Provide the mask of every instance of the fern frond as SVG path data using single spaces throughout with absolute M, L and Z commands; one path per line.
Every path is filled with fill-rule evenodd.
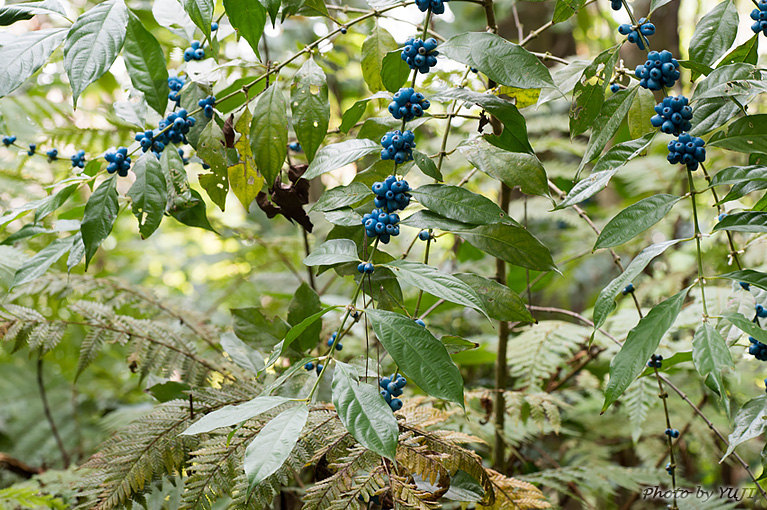
M 493 503 L 489 505 L 483 505 L 480 507 L 489 510 L 518 510 L 541 509 L 551 508 L 551 505 L 539 489 L 530 483 L 513 478 L 507 477 L 489 468 L 488 470 L 495 495 L 495 499 Z
M 304 499 L 303 510 L 323 510 L 331 505 L 333 501 L 341 499 L 343 493 L 351 491 L 355 483 L 355 476 L 361 471 L 369 471 L 380 462 L 381 456 L 357 444 L 350 449 L 348 455 L 329 465 L 330 469 L 335 471 L 330 477 L 318 482 L 308 490 Z
M 413 484 L 409 483 L 407 479 L 391 473 L 389 477 L 392 496 L 395 502 L 399 507 L 417 510 L 435 510 L 441 506 L 430 499 L 434 496 L 429 492 L 420 490 Z
M 67 507 L 62 500 L 50 495 L 41 495 L 36 489 L 27 487 L 11 486 L 0 490 L 0 509 L 58 509 L 63 510 Z
M 441 462 L 449 455 L 442 453 L 442 454 L 429 451 L 426 446 L 422 445 L 420 438 L 415 438 L 412 432 L 407 432 L 400 435 L 399 440 L 396 459 L 400 463 L 412 474 L 416 474 L 433 485 L 441 482 L 440 486 L 444 486 L 445 483 L 449 484 L 450 475 Z
M 355 510 L 368 507 L 366 505 L 362 505 L 361 502 L 369 502 L 381 488 L 388 486 L 384 476 L 385 472 L 383 464 L 382 464 L 365 474 L 355 477 L 354 484 L 351 489 L 343 494 L 341 498 L 335 500 L 331 503 L 330 510 Z
M 582 344 L 587 344 L 591 333 L 589 329 L 569 323 L 560 321 L 543 321 L 533 327 L 528 328 L 520 334 L 510 339 L 508 347 L 508 361 L 511 375 L 516 378 L 517 387 L 540 388 L 573 354 L 579 350 Z
M 649 377 L 641 377 L 629 386 L 622 399 L 632 427 L 632 439 L 635 443 L 640 439 L 642 432 L 642 427 L 651 406 L 658 401 L 657 395 L 658 391 L 657 387 Z

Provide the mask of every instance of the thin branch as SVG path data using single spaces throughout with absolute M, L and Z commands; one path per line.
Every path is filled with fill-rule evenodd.
M 37 373 L 37 382 L 41 400 L 45 416 L 48 422 L 61 455 L 64 469 L 68 469 L 70 462 L 69 455 L 65 448 L 57 427 L 51 413 L 49 404 L 45 388 L 43 376 L 43 359 L 41 355 L 37 361 L 37 365 L 36 369 Z

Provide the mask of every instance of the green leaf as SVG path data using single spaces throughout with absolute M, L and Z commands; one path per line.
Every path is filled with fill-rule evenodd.
M 376 92 L 385 90 L 381 75 L 383 60 L 387 53 L 397 48 L 397 43 L 388 31 L 381 27 L 376 23 L 370 36 L 365 39 L 362 45 L 361 54 L 361 65 L 363 78 L 372 92 Z
M 636 97 L 638 86 L 630 90 L 618 92 L 606 100 L 593 124 L 591 136 L 584 155 L 578 169 L 578 173 L 583 169 L 585 165 L 600 155 L 610 140 L 616 133 L 633 102 L 635 95 Z
M 117 174 L 115 173 L 101 183 L 89 198 L 85 208 L 81 225 L 82 238 L 86 251 L 85 264 L 87 269 L 90 261 L 101 243 L 110 233 L 119 211 L 116 184 Z
M 549 249 L 526 229 L 522 227 L 505 224 L 494 224 L 481 226 L 469 231 L 460 231 L 456 233 L 476 248 L 494 257 L 499 258 L 513 265 L 541 271 L 557 270 Z
M 456 336 L 442 336 L 440 340 L 450 354 L 455 354 L 469 350 L 476 349 L 480 347 L 479 343 L 472 342 Z
M 690 42 L 689 50 L 690 60 L 706 65 L 710 67 L 731 47 L 736 38 L 739 18 L 736 6 L 733 0 L 724 0 L 710 11 L 698 22 Z
M 509 217 L 499 206 L 489 199 L 481 195 L 472 192 L 462 187 L 440 184 L 428 184 L 411 191 L 414 198 L 425 207 L 447 218 L 471 224 L 490 224 L 508 221 Z
M 323 316 L 330 311 L 339 308 L 339 306 L 329 306 L 306 318 L 296 325 L 289 329 L 285 335 L 283 340 L 276 344 L 265 365 L 265 369 L 270 369 L 282 355 L 287 348 L 300 336 L 311 327 Z
M 454 402 L 464 408 L 463 381 L 460 372 L 450 357 L 444 345 L 426 329 L 405 316 L 392 312 L 382 310 L 368 309 L 366 311 L 377 337 L 399 368 L 408 378 L 429 395 Z
M 400 279 L 413 286 L 428 293 L 451 302 L 472 308 L 486 315 L 484 304 L 472 287 L 455 277 L 426 264 L 398 259 L 384 265 L 393 270 L 394 274 Z
M 602 409 L 602 413 L 613 403 L 618 399 L 629 386 L 642 372 L 651 356 L 656 350 L 663 336 L 675 321 L 680 312 L 689 287 L 678 293 L 657 305 L 629 332 L 626 340 L 618 354 L 614 357 L 610 364 L 610 376 L 605 393 L 605 401 Z
M 735 120 L 728 128 L 726 135 L 712 138 L 708 145 L 745 153 L 762 152 L 767 152 L 767 114 L 760 114 L 758 115 L 752 115 Z
M 531 315 L 520 296 L 508 287 L 497 282 L 472 273 L 457 273 L 454 277 L 470 286 L 480 298 L 488 315 L 493 319 L 501 321 L 516 321 L 532 323 L 536 322 L 535 318 Z
M 411 70 L 407 63 L 401 57 L 401 51 L 389 51 L 383 58 L 381 68 L 381 80 L 384 88 L 390 92 L 395 93 L 406 83 L 411 74 Z
M 322 69 L 310 57 L 296 74 L 291 89 L 291 100 L 292 122 L 297 137 L 309 162 L 313 160 L 318 149 L 325 137 L 328 128 L 330 116 L 330 107 L 328 99 L 328 89 L 326 76 Z
M 35 212 L 35 223 L 40 221 L 61 207 L 76 190 L 80 187 L 80 183 L 76 183 L 63 188 L 47 199 L 40 203 Z
M 337 361 L 332 384 L 332 394 L 333 402 L 339 417 L 347 430 L 363 447 L 391 460 L 394 460 L 399 437 L 399 426 L 393 412 L 380 393 L 377 385 L 359 383 L 357 375 L 357 370 L 349 365 Z
M 51 54 L 61 43 L 67 35 L 66 29 L 44 29 L 24 33 L 5 42 L 0 48 L 0 61 L 4 62 L 0 70 L 0 97 L 5 96 L 17 88 L 40 68 L 47 61 Z
M 584 70 L 580 78 L 574 83 L 573 98 L 569 111 L 570 123 L 570 134 L 571 138 L 581 134 L 593 126 L 595 120 L 599 114 L 603 105 L 607 88 L 619 54 L 620 44 L 602 51 Z
M 664 358 L 662 362 L 662 370 L 669 373 L 669 369 L 680 364 L 693 361 L 693 356 L 692 351 L 682 351 L 674 353 L 671 357 Z M 645 377 L 654 375 L 654 368 L 646 367 L 643 371 L 640 377 Z
M 217 429 L 233 426 L 260 415 L 269 411 L 274 408 L 292 401 L 290 398 L 275 396 L 260 396 L 240 405 L 230 405 L 207 414 L 193 424 L 181 433 L 181 435 L 193 435 L 210 432 Z
M 467 32 L 452 37 L 438 47 L 439 52 L 451 59 L 477 69 L 494 81 L 503 85 L 525 89 L 549 87 L 555 87 L 554 83 L 548 70 L 538 58 L 520 46 L 512 43 L 495 34 L 487 32 Z
M 585 4 L 585 0 L 557 0 L 554 11 L 552 23 L 556 24 L 565 21 L 574 15 Z
M 597 239 L 594 250 L 611 247 L 618 246 L 632 239 L 660 221 L 682 197 L 666 194 L 659 194 L 641 200 L 623 210 L 608 222 Z
M 15 273 L 11 288 L 27 283 L 41 276 L 56 262 L 71 249 L 76 236 L 75 235 L 55 240 L 21 265 Z
M 170 380 L 164 380 L 150 375 L 150 379 L 145 390 L 160 403 L 168 402 L 172 400 L 187 398 L 188 393 L 191 388 L 188 384 L 181 382 Z M 162 382 L 154 382 L 159 379 Z
M 722 318 L 730 322 L 739 329 L 749 335 L 754 337 L 761 342 L 767 342 L 767 331 L 763 330 L 760 326 L 739 313 L 730 313 L 728 314 L 723 314 Z
M 262 189 L 264 181 L 263 177 L 259 175 L 253 165 L 248 161 L 243 163 L 239 163 L 228 167 L 227 174 L 230 187 L 244 208 L 248 211 L 253 201 Z
M 657 130 L 652 125 L 650 120 L 655 114 L 654 108 L 656 104 L 655 98 L 652 92 L 646 88 L 639 87 L 637 92 L 628 112 L 628 123 L 630 135 L 632 139 L 639 138 L 646 134 Z
M 357 101 L 347 110 L 343 114 L 341 123 L 338 129 L 344 133 L 348 133 L 351 128 L 362 118 L 369 102 L 374 99 L 390 99 L 391 97 L 387 92 L 379 92 L 369 97 Z
M 721 395 L 726 397 L 722 372 L 725 367 L 729 367 L 734 368 L 733 361 L 730 352 L 724 339 L 718 331 L 706 321 L 698 328 L 693 339 L 693 360 L 697 371 L 704 379 L 710 375 L 713 379 Z
M 749 269 L 744 270 L 739 270 L 720 275 L 716 278 L 724 278 L 733 280 L 746 282 L 763 290 L 767 290 L 767 273 L 764 273 Z
M 242 37 L 247 41 L 259 60 L 261 59 L 259 51 L 259 45 L 264 29 L 266 21 L 267 10 L 261 2 L 253 0 L 224 0 L 223 5 L 232 26 L 238 33 Z
M 264 177 L 268 187 L 272 187 L 284 163 L 287 152 L 288 129 L 287 106 L 284 96 L 276 85 L 272 85 L 261 93 L 256 103 L 251 126 L 250 139 L 251 147 L 256 165 L 259 170 Z
M 192 21 L 203 33 L 206 39 L 210 40 L 211 34 L 211 24 L 213 20 L 214 3 L 213 0 L 183 0 L 183 7 Z
M 228 332 L 221 336 L 221 346 L 231 359 L 235 363 L 242 368 L 256 375 L 264 369 L 264 360 L 262 355 L 257 351 L 253 349 L 243 342 L 232 333 Z
M 248 308 L 231 309 L 233 320 L 233 329 L 238 338 L 250 344 L 261 345 L 259 344 L 274 345 L 284 338 L 290 329 L 289 325 L 279 317 L 275 317 L 271 319 L 266 318 L 259 309 L 250 307 Z
M 246 449 L 244 461 L 244 468 L 248 479 L 250 491 L 265 479 L 273 474 L 281 467 L 291 454 L 307 421 L 309 412 L 306 405 L 300 404 L 283 412 L 266 424 Z
M 717 67 L 743 62 L 754 65 L 756 65 L 758 60 L 758 48 L 759 34 L 755 34 L 754 36 L 734 49 L 720 61 Z
M 723 218 L 713 227 L 712 231 L 715 232 L 722 230 L 749 233 L 767 232 L 767 212 L 746 211 L 746 212 L 735 213 L 729 214 Z
M 725 65 L 714 70 L 703 80 L 698 83 L 692 96 L 691 101 L 696 102 L 703 99 L 753 94 L 764 88 L 757 82 L 762 78 L 753 65 L 745 63 L 736 63 L 729 65 Z
M 740 166 L 728 167 L 716 173 L 711 180 L 711 186 L 729 185 L 733 185 L 757 181 L 767 181 L 767 167 L 759 165 L 752 165 L 748 166 Z
M 416 212 L 401 221 L 399 225 L 405 225 L 423 229 L 438 229 L 446 231 L 455 231 L 470 230 L 478 225 L 469 224 L 454 220 L 448 219 L 428 209 L 424 209 Z
M 0 26 L 8 26 L 18 21 L 31 19 L 34 15 L 41 14 L 53 14 L 66 17 L 66 13 L 62 5 L 56 0 L 39 1 L 11 4 L 0 7 Z
M 491 145 L 481 140 L 474 140 L 463 145 L 460 149 L 461 154 L 474 166 L 478 169 L 512 188 L 519 186 L 522 192 L 529 195 L 539 195 L 549 197 L 548 181 L 546 173 L 542 164 L 534 154 L 507 151 Z
M 132 211 L 139 223 L 139 229 L 142 239 L 148 238 L 159 226 L 163 218 L 167 202 L 167 189 L 166 179 L 159 162 L 152 152 L 147 152 L 141 156 L 132 168 L 136 179 L 127 193 L 132 202 Z
M 347 186 L 340 186 L 325 191 L 311 209 L 313 211 L 319 211 L 323 212 L 330 211 L 353 205 L 366 199 L 372 198 L 372 192 L 370 188 L 362 183 L 353 182 Z
M 76 267 L 83 258 L 85 254 L 85 248 L 84 244 L 82 240 L 82 235 L 79 231 L 75 236 L 67 261 L 67 271 L 70 272 L 75 267 Z
M 726 452 L 720 462 L 727 458 L 734 450 L 738 446 L 748 440 L 761 436 L 767 428 L 767 395 L 762 395 L 746 402 L 736 415 L 734 421 L 734 430 L 729 436 L 729 444 Z
M 607 186 L 610 180 L 624 164 L 642 154 L 657 134 L 656 130 L 639 139 L 626 142 L 613 146 L 598 160 L 589 176 L 581 180 L 572 188 L 563 201 L 554 210 L 558 210 L 581 202 L 592 197 Z
M 357 248 L 354 242 L 348 239 L 332 239 L 315 248 L 313 252 L 304 259 L 303 263 L 308 266 L 330 265 L 347 262 L 358 262 Z
M 338 143 L 329 145 L 320 149 L 304 174 L 303 178 L 309 180 L 331 171 L 335 170 L 353 162 L 367 155 L 375 153 L 380 153 L 381 147 L 379 143 L 366 139 L 351 139 Z
M 671 2 L 673 0 L 651 0 L 650 7 L 650 14 L 652 13 L 659 8 Z
M 106 0 L 81 14 L 70 29 L 64 47 L 64 66 L 68 76 L 73 93 L 73 100 L 75 107 L 78 98 L 88 85 L 97 80 L 109 69 L 122 48 L 128 23 L 128 10 L 123 0 Z
M 211 168 L 211 173 L 199 173 L 199 180 L 201 185 L 206 191 L 211 200 L 223 211 L 226 204 L 226 199 L 229 189 L 227 158 L 226 149 L 223 144 L 224 138 L 222 130 L 216 122 L 209 122 L 202 131 L 198 142 L 197 153 Z
M 621 291 L 638 276 L 640 275 L 652 259 L 661 254 L 668 248 L 682 241 L 681 239 L 675 239 L 651 245 L 640 252 L 631 262 L 626 268 L 623 273 L 614 279 L 602 290 L 598 296 L 593 310 L 594 326 L 595 330 L 601 327 L 605 322 L 609 314 L 616 308 L 616 304 L 614 300 Z
M 534 152 L 529 142 L 525 119 L 514 104 L 491 94 L 482 94 L 463 88 L 454 88 L 440 93 L 438 98 L 445 98 L 458 99 L 478 105 L 497 118 L 504 126 L 504 132 L 499 136 L 490 135 L 486 138 L 495 145 L 512 152 L 532 153 Z
M 134 87 L 144 94 L 144 98 L 149 106 L 163 116 L 167 106 L 169 90 L 168 83 L 168 74 L 164 54 L 158 41 L 144 26 L 144 25 L 132 12 L 128 19 L 128 25 L 123 54 L 127 70 Z
M 272 21 L 273 26 L 275 25 L 277 17 L 281 3 L 281 0 L 259 0 L 266 9 Z
M 189 200 L 183 201 L 179 204 L 174 204 L 169 213 L 178 221 L 183 224 L 215 232 L 208 220 L 206 212 L 206 205 L 199 193 L 195 190 L 191 189 L 189 192 Z
M 302 282 L 294 294 L 289 304 L 287 321 L 291 326 L 295 326 L 299 324 L 308 317 L 322 311 L 322 308 L 319 296 L 306 282 Z M 322 321 L 316 321 L 309 326 L 297 339 L 299 342 L 298 350 L 303 351 L 316 346 L 320 339 L 320 335 L 322 328 Z
M 426 175 L 438 181 L 443 181 L 443 176 L 435 163 L 431 159 L 431 158 L 417 150 L 413 149 L 412 151 L 414 160 L 419 169 Z

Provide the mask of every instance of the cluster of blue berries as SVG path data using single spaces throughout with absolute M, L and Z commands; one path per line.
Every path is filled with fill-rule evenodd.
M 697 169 L 700 163 L 704 162 L 706 158 L 705 143 L 703 139 L 698 137 L 694 137 L 687 133 L 682 133 L 677 140 L 672 140 L 667 147 L 669 151 L 666 159 L 672 164 L 682 163 L 686 165 L 689 170 L 693 171 Z
M 5 136 L 2 138 L 2 142 L 6 147 L 10 146 L 16 142 L 17 138 L 17 137 L 13 135 L 9 136 Z
M 417 92 L 411 87 L 406 87 L 399 90 L 393 97 L 393 101 L 389 104 L 388 109 L 395 119 L 409 121 L 417 117 L 421 117 L 424 111 L 430 108 L 430 103 L 421 93 Z
M 300 143 L 294 141 L 288 144 L 288 148 L 293 151 L 296 152 L 302 152 L 302 148 L 300 144 Z
M 759 0 L 755 9 L 751 12 L 750 16 L 755 22 L 751 26 L 752 31 L 758 34 L 760 31 L 767 35 L 767 0 Z
M 139 142 L 143 151 L 146 152 L 152 150 L 158 159 L 166 146 L 170 143 L 174 143 L 178 144 L 187 142 L 186 135 L 195 123 L 195 118 L 188 115 L 186 109 L 181 109 L 176 112 L 172 112 L 164 119 L 160 121 L 156 130 L 149 130 L 135 135 L 135 140 Z
M 398 236 L 400 232 L 398 224 L 400 220 L 399 216 L 395 213 L 388 213 L 381 209 L 375 209 L 370 213 L 364 215 L 362 220 L 368 238 L 372 238 L 377 236 L 381 243 L 388 244 L 391 236 Z
M 634 288 L 633 283 L 629 283 L 621 292 L 624 297 L 630 293 L 633 293 L 635 290 L 635 286 Z
M 664 431 L 666 435 L 672 438 L 677 438 L 681 435 L 680 434 L 679 430 L 675 429 L 668 428 Z
M 215 96 L 209 96 L 206 98 L 198 100 L 198 106 L 202 108 L 204 113 L 207 118 L 212 118 L 213 114 L 213 106 L 216 100 Z
M 754 356 L 757 360 L 762 361 L 767 361 L 767 345 L 757 340 L 753 337 L 749 337 L 749 341 L 751 344 L 748 349 L 748 353 Z
M 692 109 L 688 104 L 688 99 L 684 96 L 676 96 L 674 97 L 665 97 L 662 102 L 654 107 L 656 114 L 651 119 L 651 123 L 653 127 L 660 128 L 663 133 L 677 135 L 690 130 L 692 126 L 691 121 L 693 114 Z
M 58 158 L 58 150 L 54 148 L 46 152 L 46 155 L 48 159 L 48 162 L 56 161 Z
M 412 150 L 416 145 L 414 141 L 415 137 L 413 131 L 407 130 L 403 133 L 399 130 L 389 132 L 381 138 L 381 143 L 383 149 L 381 152 L 381 160 L 394 160 L 396 164 L 402 164 L 413 159 Z
M 180 91 L 183 87 L 185 83 L 185 79 L 182 77 L 176 76 L 172 76 L 168 78 L 168 85 L 171 91 L 168 95 L 169 100 L 174 101 L 177 107 L 180 103 Z
M 363 263 L 358 264 L 357 269 L 358 272 L 362 274 L 372 274 L 375 270 L 375 268 L 373 264 L 369 262 L 365 263 L 366 262 L 361 262 Z M 370 216 L 372 217 L 372 212 Z M 371 237 L 373 236 L 368 236 Z
M 651 368 L 661 368 L 662 364 L 663 356 L 654 354 L 650 357 L 652 358 L 647 362 L 647 366 Z
M 71 163 L 73 168 L 77 167 L 78 168 L 84 168 L 85 164 L 85 157 L 86 155 L 84 150 L 79 150 L 77 153 L 71 156 Z
M 656 29 L 654 25 L 646 20 L 646 18 L 641 18 L 635 27 L 629 24 L 623 24 L 619 26 L 618 30 L 620 34 L 626 36 L 629 43 L 636 44 L 640 50 L 644 50 L 645 48 L 646 37 L 655 34 Z
M 444 3 L 450 0 L 415 0 L 415 2 L 420 11 L 425 12 L 430 8 L 434 14 L 442 14 L 445 12 L 445 8 Z
M 431 67 L 436 66 L 437 62 L 436 57 L 440 54 L 436 49 L 438 44 L 436 39 L 430 38 L 423 41 L 419 38 L 411 38 L 405 42 L 405 46 L 401 55 L 402 60 L 406 62 L 411 69 L 416 69 L 423 74 L 428 74 Z
M 323 364 L 319 363 L 315 365 L 313 362 L 309 362 L 304 365 L 304 370 L 309 371 L 316 370 L 317 375 L 318 375 L 322 372 L 323 368 Z
M 200 42 L 195 40 L 191 42 L 191 47 L 186 49 L 184 52 L 184 61 L 188 62 L 192 60 L 201 60 L 205 58 L 205 52 Z
M 328 347 L 332 347 L 337 337 L 337 332 L 334 332 L 331 336 L 327 341 L 327 345 Z M 340 341 L 335 344 L 335 349 L 339 351 L 343 350 L 343 346 L 341 342 Z
M 379 380 L 379 385 L 382 389 L 381 394 L 394 412 L 402 408 L 403 403 L 398 397 L 402 395 L 403 391 L 402 390 L 407 384 L 407 379 L 401 375 L 394 375 L 394 374 L 389 377 L 384 377 Z
M 110 149 L 104 154 L 105 159 L 108 163 L 107 168 L 108 173 L 112 174 L 116 172 L 122 177 L 126 177 L 131 165 L 131 160 L 126 147 L 121 146 L 117 149 Z
M 407 181 L 403 179 L 398 181 L 394 175 L 390 175 L 382 182 L 375 182 L 372 187 L 372 191 L 376 194 L 374 201 L 376 207 L 390 213 L 407 207 L 412 196 L 408 193 L 411 189 Z
M 660 51 L 662 52 L 652 51 L 648 53 L 648 59 L 644 65 L 638 65 L 635 70 L 635 75 L 640 81 L 640 86 L 652 90 L 660 90 L 664 87 L 673 87 L 676 81 L 680 78 L 679 64 L 677 60 L 673 58 L 672 53 L 667 50 Z

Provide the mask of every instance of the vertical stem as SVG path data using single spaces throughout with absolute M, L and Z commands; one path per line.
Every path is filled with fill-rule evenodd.
M 39 356 L 37 363 L 37 382 L 45 416 L 49 424 L 58 448 L 60 452 L 63 464 L 65 469 L 69 467 L 70 461 L 69 457 L 52 416 L 49 405 L 44 384 L 43 375 L 43 358 Z
M 413 317 L 418 319 L 418 314 L 420 306 L 424 291 L 420 288 L 414 311 Z M 429 256 L 430 252 L 430 247 L 432 242 L 431 238 L 426 241 L 426 245 L 424 257 L 424 264 L 428 265 Z
M 494 444 L 494 469 L 502 473 L 504 472 L 505 458 L 505 442 L 503 433 L 505 421 L 505 397 L 504 392 L 506 388 L 508 371 L 507 362 L 507 350 L 509 334 L 509 322 L 500 320 L 499 327 L 497 353 L 496 359 L 494 388 L 495 392 L 493 408 L 494 412 L 495 439 Z M 504 212 L 508 212 L 511 192 L 509 187 L 501 182 L 499 205 Z M 496 257 L 496 279 L 500 284 L 507 285 L 506 264 L 502 259 Z
M 703 310 L 704 320 L 708 318 L 708 314 L 705 293 L 705 278 L 703 272 L 701 245 L 701 239 L 702 235 L 700 230 L 697 212 L 696 193 L 691 170 L 687 169 L 689 188 L 691 199 L 693 215 L 696 244 L 698 271 L 698 283 L 700 287 Z
M 672 479 L 672 484 L 673 506 L 668 507 L 672 510 L 678 510 L 677 504 L 676 481 L 676 466 L 673 445 L 673 439 L 670 434 L 667 434 L 667 445 L 669 453 L 670 474 Z M 667 402 L 668 395 L 664 389 L 656 366 L 654 370 L 659 389 L 659 396 L 663 403 L 667 431 L 671 429 L 670 417 Z
M 308 235 L 307 231 L 305 229 L 301 228 L 303 235 L 304 245 L 306 257 L 310 255 L 310 249 Z M 312 289 L 316 291 L 316 286 L 314 277 L 312 267 L 307 266 L 307 271 L 309 279 L 309 283 Z

